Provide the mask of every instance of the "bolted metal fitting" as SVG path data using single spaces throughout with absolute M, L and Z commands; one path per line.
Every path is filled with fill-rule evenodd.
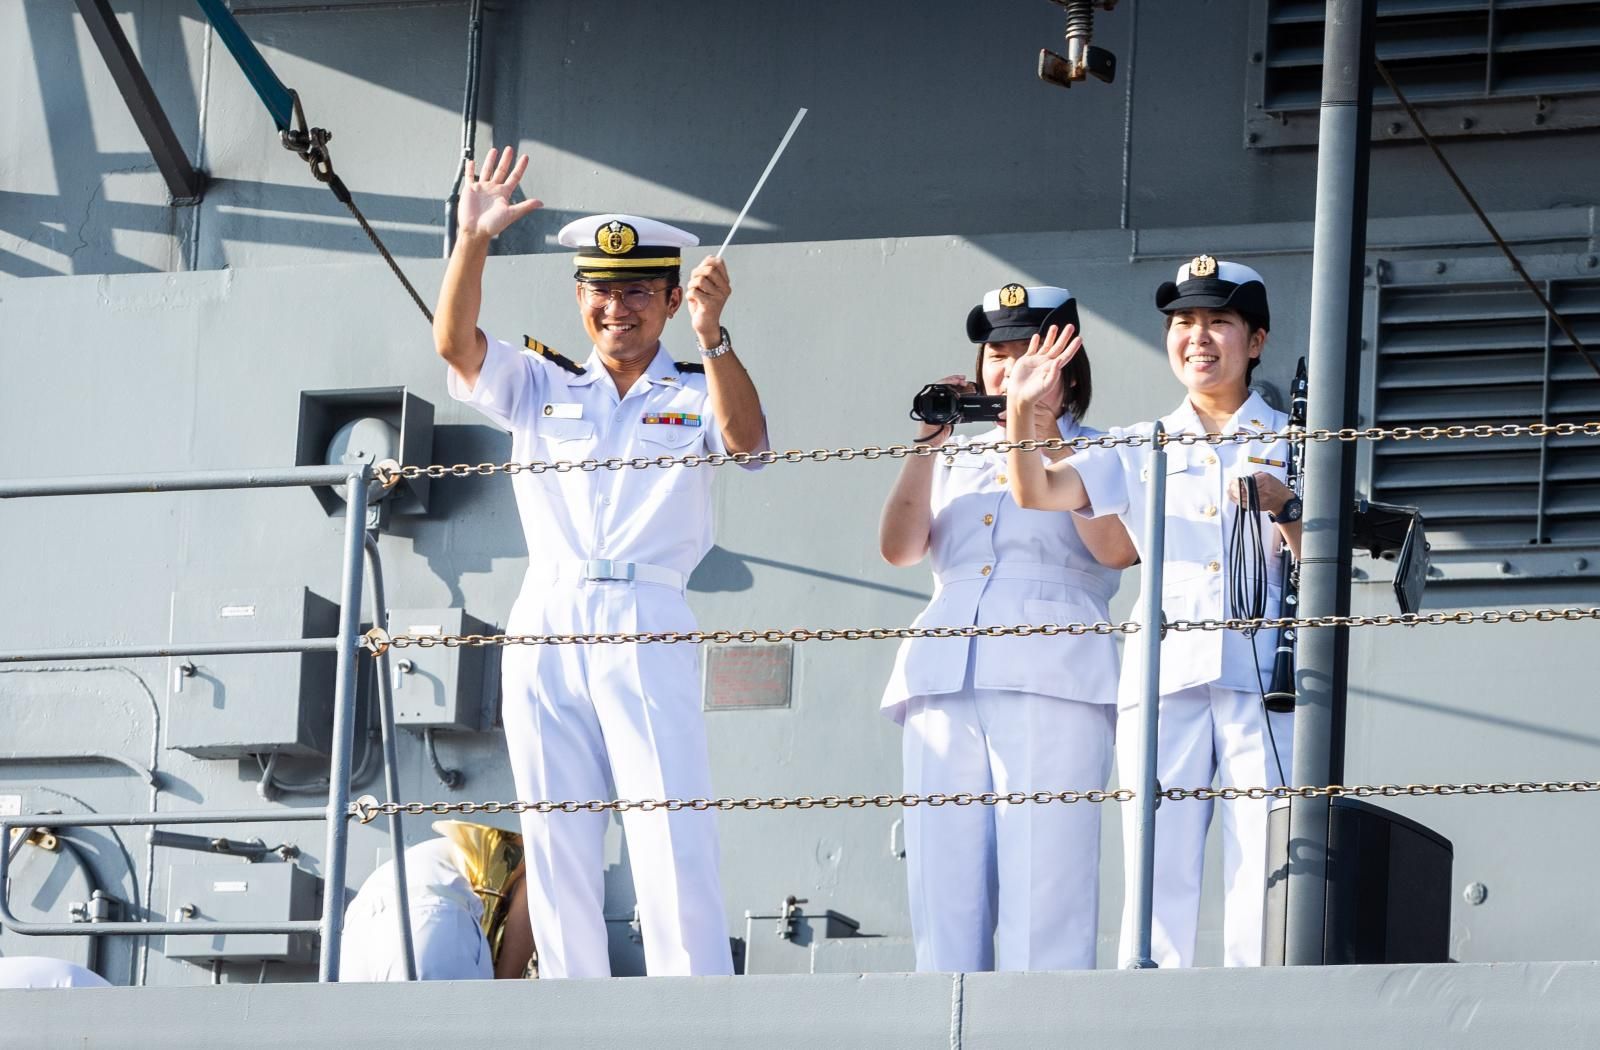
M 797 930 L 799 918 L 801 911 L 799 905 L 808 903 L 808 899 L 799 898 L 794 895 L 788 895 L 780 907 L 780 911 L 776 926 L 775 933 L 779 939 L 792 940 Z

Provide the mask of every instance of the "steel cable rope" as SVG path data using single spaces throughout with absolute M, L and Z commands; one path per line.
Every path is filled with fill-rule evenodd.
M 1374 58 L 1375 68 L 1404 110 L 1421 137 L 1445 171 L 1447 175 L 1505 256 L 1516 273 L 1532 292 L 1545 312 L 1594 371 L 1600 376 L 1600 365 L 1580 340 L 1568 322 L 1555 308 L 1538 285 L 1529 275 L 1518 258 L 1481 207 L 1422 122 L 1419 114 L 1391 76 L 1385 64 Z
M 1138 795 L 1132 788 L 1094 790 L 932 793 L 717 797 L 646 799 L 541 800 L 381 803 L 371 794 L 351 802 L 348 814 L 366 825 L 380 815 L 525 814 L 629 812 L 734 811 L 889 808 L 893 807 L 1046 804 L 1132 802 Z M 1600 792 L 1600 780 L 1328 785 L 1297 787 L 1208 787 L 1163 789 L 1157 793 L 1164 801 L 1211 800 L 1371 797 L 1402 797 L 1558 794 Z
M 1148 446 L 1155 439 L 1145 435 L 1106 435 L 1100 437 L 976 441 L 956 447 L 934 447 L 926 444 L 800 449 L 777 451 L 622 457 L 578 460 L 485 462 L 427 466 L 379 464 L 374 474 L 387 488 L 405 479 L 534 474 L 659 468 L 869 460 L 1000 452 Z M 1158 441 L 1163 445 L 1211 445 L 1284 442 L 1390 440 L 1446 440 L 1533 437 L 1600 436 L 1600 422 L 1404 426 L 1251 432 L 1245 431 L 1226 434 L 1165 433 Z
M 281 144 L 307 162 L 315 179 L 329 186 L 335 197 L 348 208 L 362 230 L 429 323 L 433 322 L 433 314 L 356 204 L 348 188 L 334 170 L 327 144 L 332 139 L 332 133 L 322 128 L 308 128 L 298 94 L 290 90 L 296 128 L 280 132 Z

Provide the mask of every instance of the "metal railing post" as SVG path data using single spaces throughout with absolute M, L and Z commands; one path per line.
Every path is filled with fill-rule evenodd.
M 389 815 L 389 829 L 397 904 L 396 915 L 399 925 L 406 980 L 415 981 L 417 976 L 413 938 L 410 916 L 402 815 L 396 812 Z M 378 653 L 376 673 L 386 792 L 390 802 L 401 802 L 396 746 L 392 680 L 388 651 Z M 374 531 L 366 530 L 365 546 L 370 574 L 375 626 L 388 630 L 388 620 L 378 540 Z
M 1128 966 L 1135 969 L 1156 968 L 1152 953 L 1156 812 L 1159 803 L 1157 769 L 1159 730 L 1160 666 L 1164 617 L 1162 609 L 1166 489 L 1166 431 L 1158 420 L 1154 427 L 1148 463 L 1149 483 L 1146 489 L 1146 517 L 1140 597 L 1140 623 L 1142 751 L 1138 792 L 1138 863 L 1134 884 L 1136 957 Z
M 357 672 L 365 526 L 370 468 L 364 463 L 345 480 L 346 523 L 340 603 L 333 735 L 327 808 L 327 835 L 319 971 L 319 981 L 338 981 L 349 831 L 347 812 L 349 802 Z
M 1307 425 L 1311 430 L 1353 427 L 1358 421 L 1362 294 L 1368 190 L 1376 0 L 1329 0 L 1326 5 L 1323 82 L 1320 110 L 1308 349 L 1309 391 Z M 1351 530 L 1356 468 L 1354 451 L 1347 442 L 1311 442 L 1304 455 L 1304 514 L 1298 614 L 1307 618 L 1350 614 Z M 1343 775 L 1349 644 L 1347 627 L 1300 632 L 1296 649 L 1296 701 L 1291 784 L 1298 785 L 1341 783 Z M 1287 965 L 1318 965 L 1328 958 L 1329 799 L 1295 798 L 1290 800 L 1288 864 L 1285 883 L 1284 960 Z

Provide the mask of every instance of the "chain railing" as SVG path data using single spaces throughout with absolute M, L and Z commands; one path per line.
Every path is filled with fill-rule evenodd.
M 1033 624 L 945 627 L 874 627 L 711 630 L 556 634 L 391 634 L 379 628 L 370 629 L 362 638 L 361 646 L 375 656 L 393 648 L 474 648 L 520 645 L 725 644 L 794 641 L 805 642 L 1043 636 L 1134 635 L 1143 629 L 1137 621 L 1091 623 Z M 1600 620 L 1600 607 L 1551 608 L 1394 614 L 1173 620 L 1161 625 L 1162 636 L 1168 632 L 1341 627 L 1403 627 Z
M 559 473 L 683 467 L 793 463 L 889 459 L 978 453 L 1148 446 L 1154 441 L 1162 445 L 1219 445 L 1259 442 L 1351 442 L 1367 440 L 1449 440 L 1534 437 L 1600 436 L 1600 422 L 1547 423 L 1379 427 L 1251 432 L 1247 430 L 1229 434 L 1165 433 L 1159 436 L 1131 434 L 1090 437 L 966 442 L 958 445 L 898 444 L 777 451 L 622 457 L 580 460 L 483 462 L 448 465 L 380 465 L 374 472 L 387 487 L 405 479 Z
M 942 806 L 1102 803 L 1129 803 L 1138 797 L 1132 788 L 1114 790 L 903 794 L 874 794 L 674 798 L 627 800 L 537 800 L 385 803 L 368 794 L 350 804 L 350 815 L 365 825 L 381 815 L 448 815 L 454 813 L 474 815 L 629 812 L 734 811 L 891 808 L 895 807 Z M 1163 789 L 1156 793 L 1161 800 L 1250 800 L 1357 797 L 1430 797 L 1583 793 L 1600 791 L 1600 780 L 1306 786 L 1302 787 L 1208 787 Z

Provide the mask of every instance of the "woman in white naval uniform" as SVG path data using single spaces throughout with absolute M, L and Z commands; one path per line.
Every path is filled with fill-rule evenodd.
M 904 787 L 908 793 L 1090 790 L 1105 787 L 1111 764 L 1117 656 L 1110 636 L 1003 637 L 969 639 L 912 639 L 902 645 L 882 701 L 885 714 L 903 724 Z M 1093 967 L 1097 958 L 1099 806 L 1027 803 L 907 808 L 905 815 L 909 899 L 918 971 L 1043 970 Z M 911 565 L 930 554 L 937 585 L 933 600 L 915 622 L 919 627 L 1104 621 L 1120 572 L 1099 565 L 1085 539 L 1111 564 L 1131 563 L 1132 547 L 1116 521 L 1075 523 L 1071 515 L 1022 510 L 1009 499 L 1004 454 L 959 452 L 971 439 L 924 426 L 917 440 L 947 449 L 943 456 L 909 458 L 883 509 L 881 554 L 894 565 Z M 1064 288 L 1009 286 L 990 292 L 968 317 L 968 337 L 980 346 L 976 370 L 979 392 L 1004 393 L 1010 366 L 1045 320 L 1076 323 L 1076 303 Z M 1088 361 L 1082 355 L 1029 425 L 1039 438 L 1094 435 L 1079 422 L 1091 396 Z M 999 441 L 1004 433 L 997 427 L 974 440 Z M 966 386 L 965 377 L 952 375 L 941 382 Z
M 1278 632 L 1263 629 L 1252 639 L 1237 631 L 1170 632 L 1162 642 L 1157 779 L 1165 787 L 1280 786 L 1291 769 L 1292 713 L 1267 715 L 1263 698 Z M 1287 447 L 1282 441 L 1168 446 L 1163 611 L 1167 619 L 1203 619 L 1251 615 L 1230 602 L 1233 533 L 1240 479 L 1252 477 L 1259 492 L 1259 532 L 1265 557 L 1264 617 L 1278 617 L 1281 600 L 1280 543 L 1299 549 L 1299 502 L 1283 482 Z M 1265 283 L 1254 269 L 1202 255 L 1157 290 L 1156 304 L 1167 316 L 1166 345 L 1170 366 L 1188 393 L 1181 405 L 1160 421 L 1170 435 L 1282 432 L 1288 419 L 1249 390 L 1249 378 L 1265 344 L 1270 321 Z M 1013 493 L 1021 505 L 1121 518 L 1136 545 L 1145 541 L 1148 445 L 1095 448 L 1046 469 L 1018 456 L 1009 461 Z M 1152 957 L 1162 968 L 1193 964 L 1205 841 L 1213 804 L 1193 799 L 1164 803 L 1157 814 Z M 1228 965 L 1260 964 L 1266 869 L 1267 801 L 1240 799 L 1220 803 L 1224 891 L 1223 961 Z M 1053 389 L 1052 374 L 1074 355 L 1074 333 L 1064 330 L 1024 357 L 1014 372 L 1008 409 L 1025 412 L 1032 397 Z M 1138 660 L 1124 663 L 1118 730 L 1118 778 L 1123 785 L 1137 783 L 1143 754 Z M 1125 863 L 1130 874 L 1137 863 L 1136 809 L 1124 806 Z M 1120 960 L 1134 962 L 1133 898 L 1124 909 Z M 1113 435 L 1151 436 L 1153 422 L 1111 430 Z M 1252 551 L 1238 567 L 1249 590 L 1255 589 Z

